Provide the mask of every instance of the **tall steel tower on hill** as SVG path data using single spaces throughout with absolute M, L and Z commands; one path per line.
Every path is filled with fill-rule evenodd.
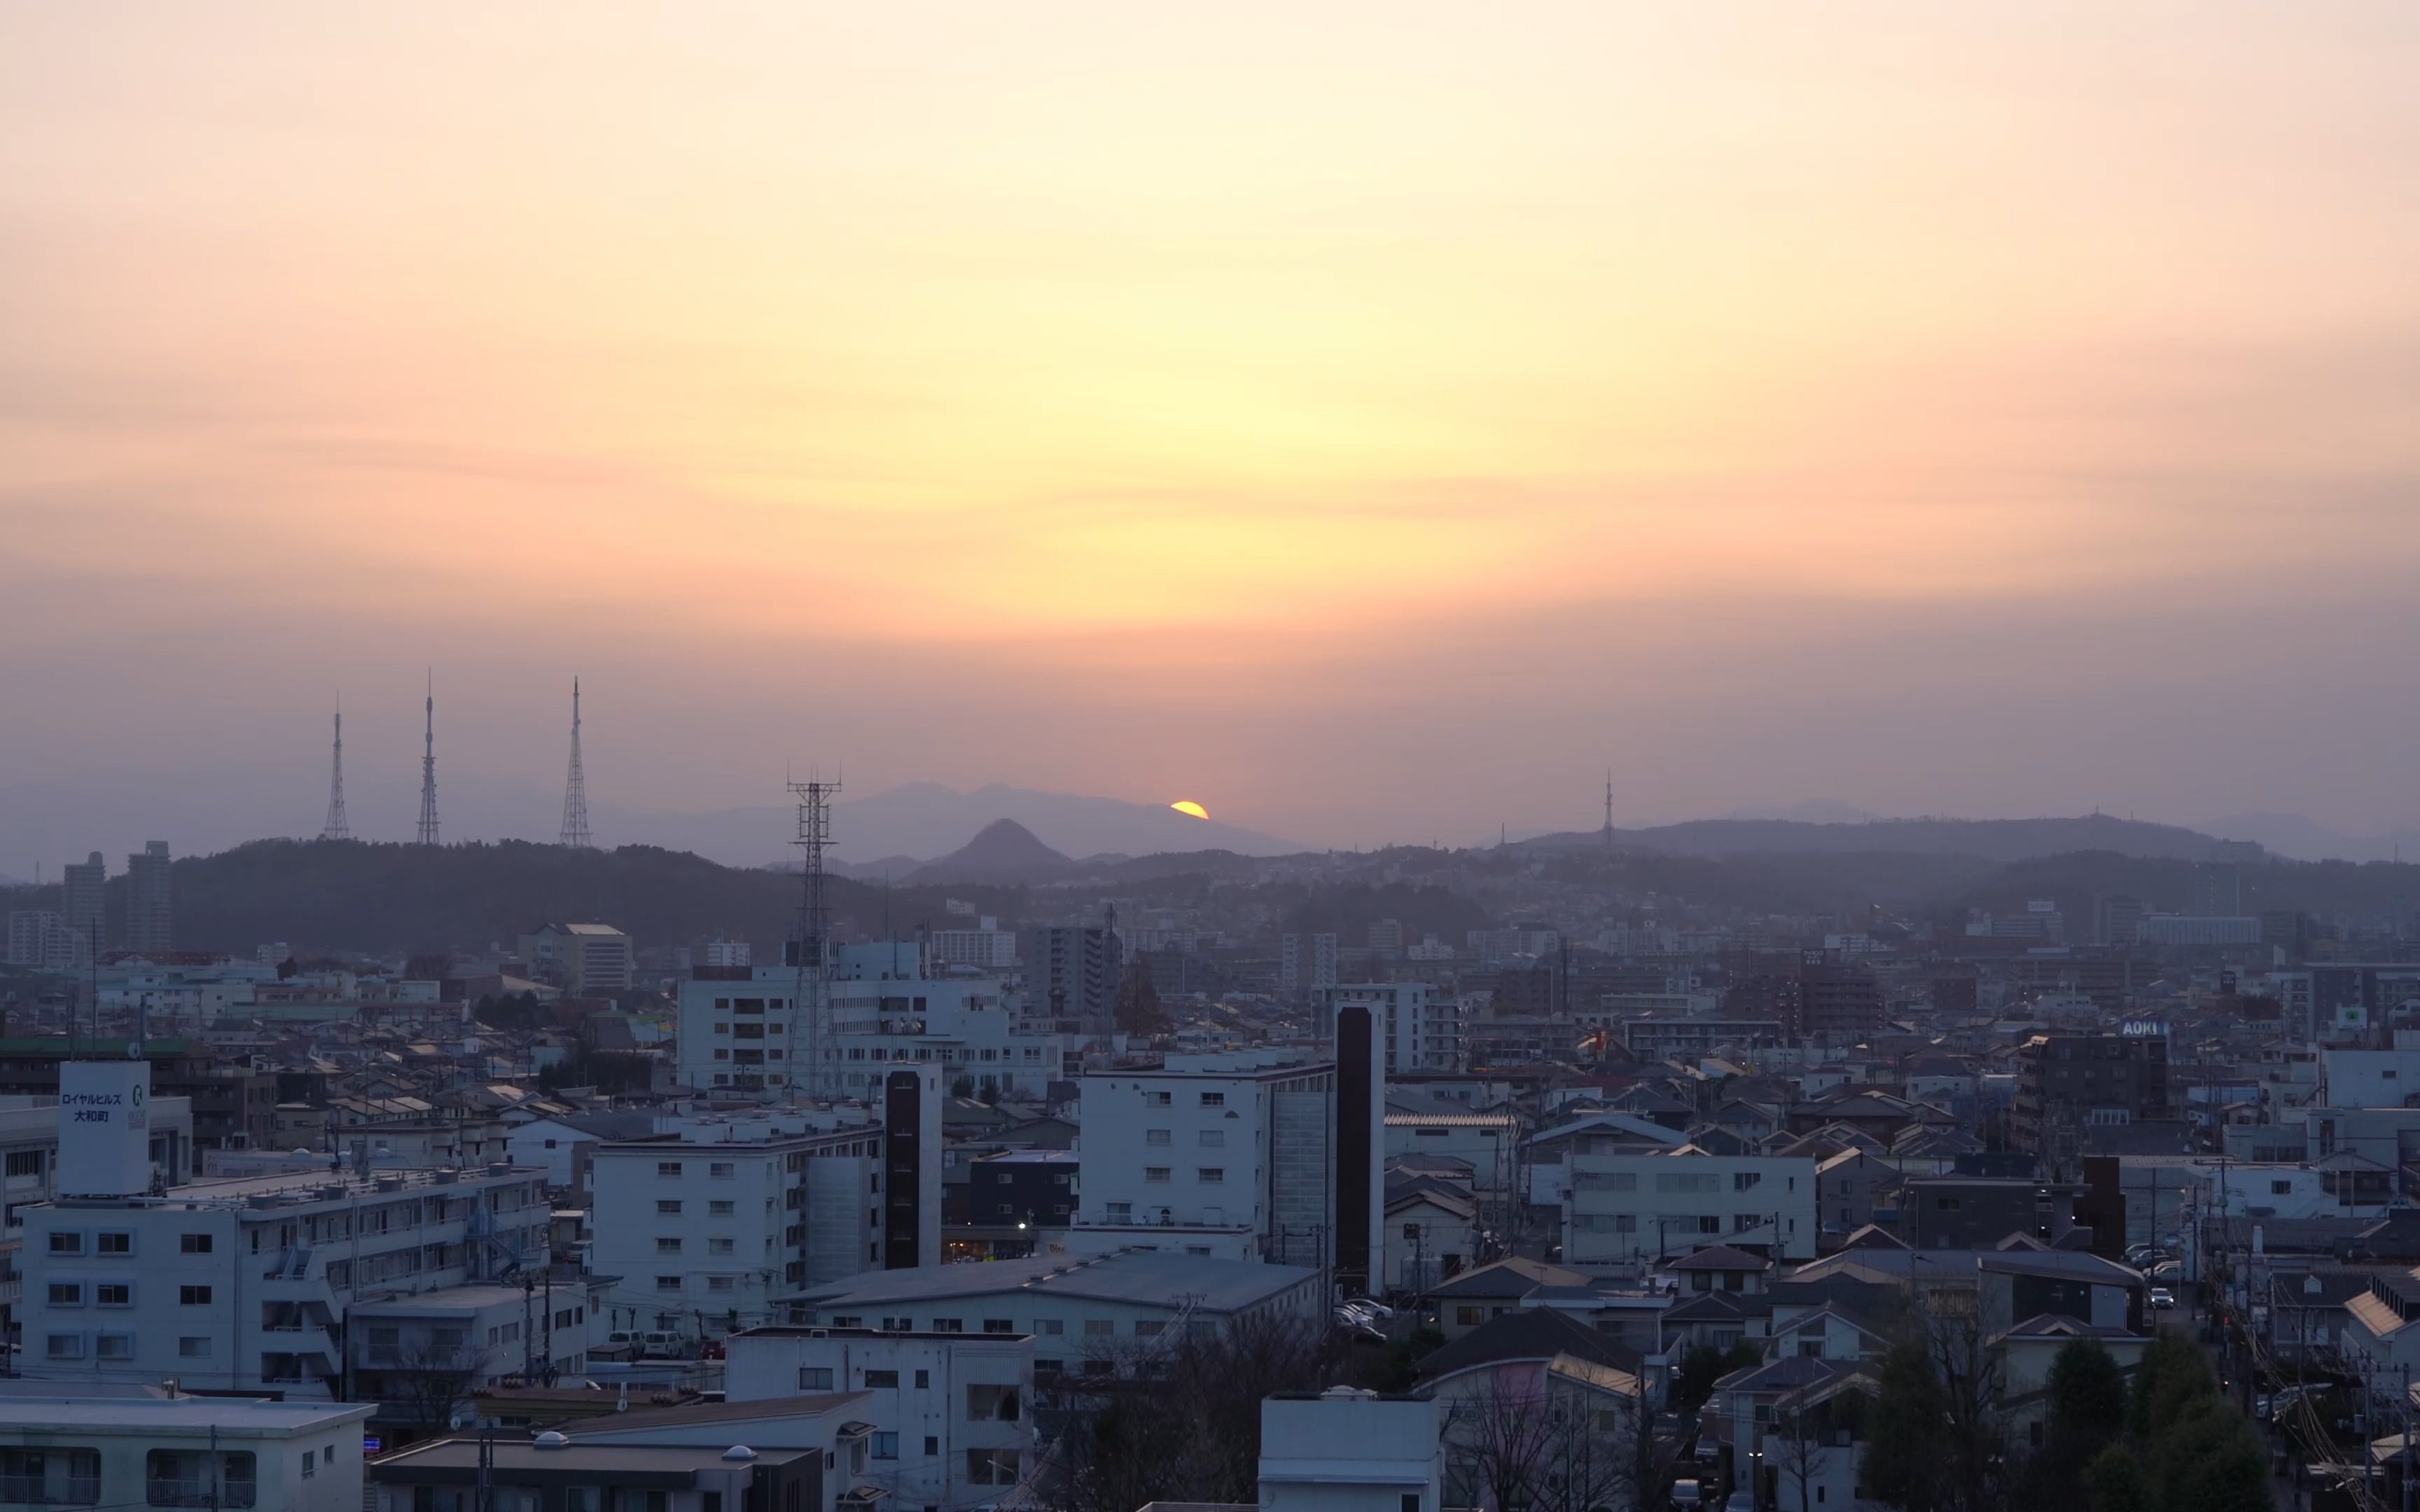
M 580 688 L 576 676 L 573 689 L 571 740 L 565 799 L 559 841 L 564 847 L 593 848 L 586 804 L 581 742 Z
M 799 1065 L 803 1049 L 805 1091 L 812 1098 L 829 1097 L 828 1053 L 830 959 L 827 936 L 830 929 L 826 887 L 825 851 L 830 842 L 830 800 L 840 790 L 840 781 L 824 782 L 812 774 L 809 780 L 787 783 L 797 801 L 797 834 L 794 841 L 801 850 L 802 892 L 794 963 L 797 969 L 795 1025 L 789 1075 L 794 1088 L 801 1082 Z
M 415 838 L 417 844 L 435 846 L 441 844 L 436 793 L 436 781 L 433 748 L 433 673 L 425 703 L 425 750 L 423 763 L 421 805 Z
M 332 775 L 329 806 L 320 839 L 333 841 L 350 839 L 344 796 L 342 757 L 341 708 L 334 712 L 334 734 L 332 762 Z

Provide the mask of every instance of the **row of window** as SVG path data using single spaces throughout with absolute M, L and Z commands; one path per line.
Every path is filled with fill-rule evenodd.
M 731 1180 L 736 1178 L 736 1164 L 729 1162 L 710 1162 L 708 1168 L 708 1177 L 713 1180 Z M 680 1179 L 684 1172 L 684 1163 L 677 1161 L 659 1162 L 656 1172 L 659 1179 Z
M 708 1248 L 706 1253 L 711 1256 L 730 1256 L 736 1254 L 735 1240 L 727 1236 L 709 1236 L 706 1241 Z M 656 1241 L 656 1253 L 659 1256 L 676 1256 L 683 1252 L 684 1240 L 677 1237 L 659 1237 Z
M 131 1361 L 137 1357 L 136 1335 L 128 1333 L 52 1332 L 45 1335 L 44 1357 L 56 1361 L 72 1361 L 89 1358 L 103 1361 Z M 208 1335 L 189 1335 L 178 1337 L 178 1358 L 189 1360 L 209 1358 L 213 1351 L 213 1339 Z
M 47 1304 L 54 1308 L 79 1308 L 89 1304 L 101 1307 L 130 1307 L 133 1305 L 132 1284 L 128 1282 L 87 1282 L 80 1280 L 60 1280 L 48 1283 Z M 207 1285 L 187 1285 L 178 1287 L 179 1305 L 207 1306 L 212 1302 L 212 1288 Z
M 1111 1337 L 1117 1334 L 1116 1320 L 1106 1319 L 1085 1319 L 1081 1334 L 1090 1337 Z M 879 1331 L 889 1333 L 915 1333 L 915 1320 L 909 1316 L 884 1316 L 879 1319 Z M 1010 1319 L 982 1319 L 979 1331 L 986 1335 L 1015 1335 L 1018 1331 Z M 938 1317 L 931 1319 L 928 1333 L 965 1334 L 964 1319 Z M 1166 1331 L 1165 1319 L 1136 1319 L 1130 1331 L 1137 1337 L 1156 1336 Z M 1063 1319 L 1037 1319 L 1032 1332 L 1040 1336 L 1063 1336 L 1065 1333 Z M 896 1372 L 865 1371 L 865 1386 L 897 1386 Z M 863 1315 L 838 1315 L 830 1319 L 830 1326 L 837 1328 L 866 1328 Z M 927 1371 L 915 1371 L 915 1383 L 920 1390 L 927 1385 Z
M 131 1257 L 135 1251 L 134 1235 L 128 1230 L 102 1230 L 88 1234 L 84 1230 L 54 1229 L 48 1236 L 48 1252 L 54 1256 Z M 187 1233 L 179 1235 L 179 1252 L 185 1254 L 207 1254 L 212 1251 L 213 1236 L 208 1233 Z
M 1225 1148 L 1224 1129 L 1204 1129 L 1198 1131 L 1197 1142 L 1198 1148 Z M 1165 1129 L 1147 1129 L 1145 1133 L 1145 1146 L 1167 1147 L 1172 1144 L 1171 1131 Z
M 708 1216 L 724 1217 L 736 1215 L 736 1205 L 733 1199 L 713 1199 L 708 1202 Z M 683 1199 L 657 1199 L 656 1210 L 659 1216 L 680 1216 L 683 1211 Z
M 1164 1184 L 1172 1181 L 1172 1168 L 1166 1166 L 1147 1166 L 1144 1167 L 1144 1179 L 1147 1183 Z M 1200 1184 L 1223 1184 L 1224 1173 L 1223 1167 L 1201 1167 L 1196 1169 L 1195 1180 Z
M 1145 1089 L 1143 1094 L 1146 1106 L 1157 1108 L 1166 1108 L 1173 1105 L 1173 1093 L 1166 1090 Z M 1224 1092 L 1202 1091 L 1198 1094 L 1198 1106 L 1204 1108 L 1223 1108 L 1225 1104 Z
M 684 1289 L 685 1277 L 677 1274 L 659 1274 L 655 1278 L 657 1290 L 660 1293 L 681 1293 Z M 735 1278 L 728 1275 L 710 1275 L 706 1278 L 707 1291 L 711 1293 L 729 1293 L 735 1290 Z

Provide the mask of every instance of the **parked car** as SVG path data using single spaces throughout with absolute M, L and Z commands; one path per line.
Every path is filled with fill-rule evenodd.
M 1358 1309 L 1383 1320 L 1391 1320 L 1395 1316 L 1395 1309 L 1373 1299 L 1364 1298 L 1352 1300 L 1346 1305 Z
M 2166 1310 L 2176 1307 L 2176 1299 L 2169 1288 L 2163 1287 L 2153 1287 L 2149 1293 L 2149 1305 L 2155 1310 Z
M 1694 1478 L 1682 1478 L 1674 1481 L 1669 1498 L 1669 1504 L 1676 1508 L 1697 1509 L 1702 1506 L 1704 1500 L 1701 1483 Z
M 1701 1434 L 1696 1441 L 1692 1450 L 1692 1459 L 1700 1466 L 1719 1464 L 1722 1449 L 1718 1440 L 1711 1435 Z
M 1757 1512 L 1755 1497 L 1751 1491 L 1743 1489 L 1732 1492 L 1725 1503 L 1724 1512 Z

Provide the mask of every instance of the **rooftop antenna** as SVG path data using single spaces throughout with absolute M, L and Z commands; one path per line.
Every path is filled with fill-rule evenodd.
M 558 844 L 569 848 L 593 848 L 586 805 L 581 742 L 580 687 L 576 675 L 573 687 L 571 742 L 562 822 Z
M 429 673 L 425 707 L 425 748 L 422 777 L 421 804 L 415 837 L 415 843 L 433 847 L 441 844 L 436 793 L 436 782 L 433 748 L 433 669 Z
M 799 1040 L 804 1040 L 809 1096 L 820 1099 L 824 1088 L 830 968 L 827 936 L 829 926 L 824 853 L 830 841 L 830 799 L 840 789 L 840 781 L 824 782 L 812 770 L 809 779 L 786 784 L 797 800 L 797 830 L 794 841 L 801 850 L 802 890 L 797 950 L 796 1029 L 790 1064 L 794 1082 L 799 1053 Z
M 350 838 L 344 795 L 342 761 L 341 702 L 334 714 L 334 731 L 332 762 L 332 778 L 328 810 L 320 839 L 324 841 L 343 841 Z

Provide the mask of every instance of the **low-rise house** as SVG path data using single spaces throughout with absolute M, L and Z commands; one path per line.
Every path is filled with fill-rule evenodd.
M 363 1503 L 363 1425 L 372 1409 L 346 1404 L 280 1402 L 146 1393 L 142 1395 L 44 1396 L 12 1393 L 0 1399 L 0 1502 L 18 1506 L 244 1508 L 254 1512 L 360 1512 Z

